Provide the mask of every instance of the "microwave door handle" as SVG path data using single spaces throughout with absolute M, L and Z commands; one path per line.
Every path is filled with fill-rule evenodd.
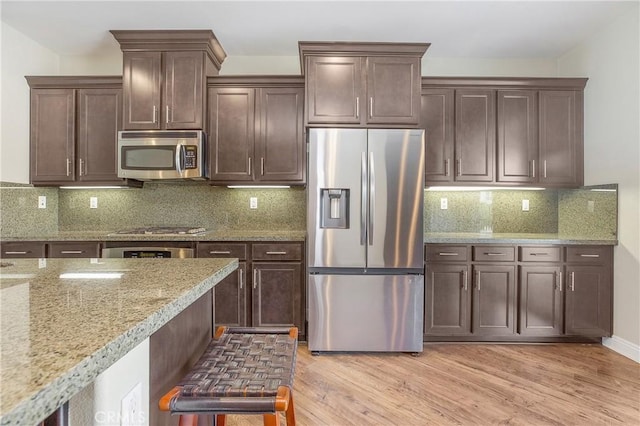
M 177 172 L 178 172 L 181 176 L 183 172 L 182 167 L 183 154 L 184 150 L 184 145 L 180 144 L 179 143 L 176 147 L 175 159 Z

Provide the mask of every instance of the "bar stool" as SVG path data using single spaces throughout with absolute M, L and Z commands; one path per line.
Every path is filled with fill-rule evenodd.
M 298 331 L 296 327 L 259 328 L 219 327 L 203 354 L 181 382 L 162 397 L 159 402 L 160 410 L 170 411 L 172 415 L 180 415 L 179 426 L 197 426 L 198 414 L 214 415 L 215 426 L 225 426 L 226 414 L 263 414 L 264 426 L 278 426 L 280 419 L 279 414 L 284 412 L 287 426 L 295 426 L 294 406 L 292 392 L 297 346 Z

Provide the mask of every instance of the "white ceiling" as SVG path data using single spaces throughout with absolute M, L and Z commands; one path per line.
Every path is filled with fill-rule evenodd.
M 108 31 L 114 29 L 212 29 L 229 56 L 242 55 L 297 56 L 297 41 L 383 41 L 428 42 L 432 44 L 426 55 L 435 57 L 532 58 L 555 58 L 567 51 L 621 14 L 629 12 L 638 0 L 617 1 L 407 1 L 208 1 L 14 1 L 2 0 L 0 7 L 1 19 L 12 27 L 61 55 L 99 54 L 104 51 L 120 48 Z

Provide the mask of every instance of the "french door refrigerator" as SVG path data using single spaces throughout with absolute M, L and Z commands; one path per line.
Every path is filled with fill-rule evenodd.
M 417 129 L 327 129 L 311 128 L 309 134 L 308 219 L 308 349 L 314 352 L 329 351 L 348 351 L 421 352 L 423 345 L 424 282 L 423 229 L 424 165 L 424 131 Z

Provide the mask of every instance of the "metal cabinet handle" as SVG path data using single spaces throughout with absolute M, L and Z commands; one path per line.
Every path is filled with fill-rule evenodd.
M 574 292 L 575 290 L 575 272 L 571 272 L 571 291 Z
M 587 258 L 597 258 L 601 257 L 597 254 L 581 254 L 578 256 L 582 257 Z
M 463 273 L 463 287 L 464 291 L 467 291 L 468 287 L 468 275 L 466 270 L 464 270 Z
M 261 157 L 261 176 L 264 176 L 264 157 Z
M 548 256 L 549 254 L 545 252 L 533 252 L 535 253 L 530 253 L 531 256 Z
M 80 158 L 79 161 L 79 176 L 82 176 L 83 174 L 83 164 L 84 162 L 82 158 Z
M 369 117 L 372 118 L 373 116 L 373 111 L 374 107 L 373 102 L 374 104 L 374 99 L 372 96 L 370 99 L 370 113 Z
M 557 274 L 559 279 L 559 292 L 562 292 L 563 290 L 563 285 L 562 280 L 563 274 L 561 273 L 559 274 Z
M 27 251 L 7 251 L 3 253 L 9 255 L 24 255 L 28 253 Z
M 243 271 L 242 269 L 238 269 L 239 275 L 239 288 L 242 289 L 243 289 Z
M 152 122 L 155 123 L 157 122 L 157 109 L 156 105 L 153 105 L 153 117 Z
M 459 254 L 460 253 L 452 252 L 439 252 L 438 255 L 441 256 L 458 256 Z
M 359 108 L 360 110 L 359 101 L 359 97 L 356 97 L 356 118 L 359 118 Z
M 252 162 L 251 157 L 248 157 L 248 174 L 251 175 L 252 171 Z
M 546 178 L 547 178 L 547 160 L 544 160 L 543 163 L 543 177 Z
M 266 254 L 269 255 L 285 255 L 288 253 L 285 251 L 267 251 Z
M 476 274 L 476 287 L 479 292 L 481 288 L 480 283 L 480 272 L 479 270 Z
M 64 254 L 81 254 L 85 251 L 79 250 L 63 250 L 59 253 Z
M 169 121 L 170 110 L 168 104 L 166 107 L 166 117 L 165 119 L 167 124 L 169 124 L 170 120 Z
M 70 176 L 70 171 L 71 161 L 68 157 L 66 160 L 66 176 Z
M 462 160 L 463 159 L 459 158 L 455 161 L 457 161 L 457 176 L 461 176 L 462 174 Z
M 448 158 L 446 159 L 445 160 L 445 176 L 448 177 L 450 172 L 450 159 Z
M 505 253 L 499 253 L 489 252 L 485 252 L 484 255 L 489 256 L 503 256 L 507 254 Z
M 254 269 L 253 272 L 253 289 L 256 289 L 257 287 L 258 282 L 257 281 L 257 269 Z
M 218 255 L 225 254 L 227 255 L 232 253 L 229 251 L 209 251 L 209 254 Z
M 534 160 L 536 159 L 532 160 L 532 177 L 535 178 L 536 176 L 536 168 L 535 164 L 536 160 Z

